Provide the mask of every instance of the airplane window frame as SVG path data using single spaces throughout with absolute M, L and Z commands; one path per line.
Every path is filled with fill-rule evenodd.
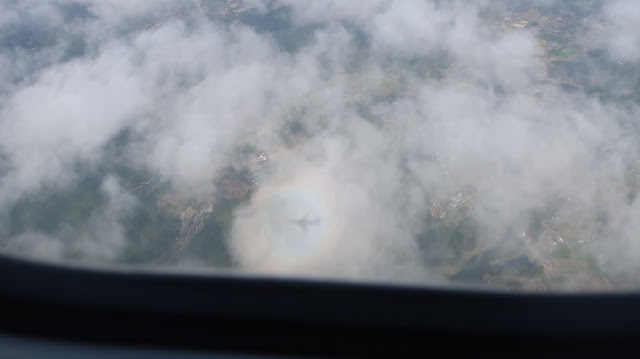
M 0 334 L 99 345 L 207 352 L 240 353 L 250 355 L 278 355 L 338 357 L 389 357 L 423 355 L 442 351 L 454 355 L 469 353 L 485 353 L 500 357 L 513 355 L 512 347 L 523 348 L 524 355 L 583 354 L 629 354 L 636 350 L 636 337 L 640 336 L 640 311 L 635 309 L 640 301 L 640 293 L 506 293 L 438 288 L 408 287 L 379 284 L 327 282 L 287 279 L 124 272 L 72 268 L 0 256 Z

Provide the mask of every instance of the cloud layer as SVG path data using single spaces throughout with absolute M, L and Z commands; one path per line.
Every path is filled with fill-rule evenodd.
M 587 245 L 609 272 L 627 276 L 636 272 L 638 205 L 627 193 L 628 163 L 638 157 L 636 101 L 595 95 L 586 90 L 568 91 L 566 80 L 548 79 L 550 62 L 539 56 L 540 34 L 533 28 L 499 30 L 487 20 L 487 10 L 505 14 L 511 9 L 496 7 L 495 2 L 373 1 L 362 4 L 340 1 L 249 2 L 105 1 L 5 1 L 0 2 L 0 177 L 0 202 L 7 247 L 62 258 L 74 251 L 91 260 L 115 260 L 128 245 L 126 219 L 141 210 L 137 198 L 121 187 L 122 177 L 102 174 L 106 167 L 125 167 L 163 177 L 175 192 L 200 193 L 212 190 L 230 164 L 230 154 L 242 140 L 259 132 L 263 149 L 284 149 L 272 163 L 268 178 L 247 203 L 238 207 L 228 241 L 235 266 L 252 271 L 351 278 L 443 282 L 447 277 L 424 258 L 436 256 L 420 238 L 433 200 L 470 186 L 475 190 L 472 217 L 476 224 L 478 247 L 490 247 L 501 241 L 506 230 L 528 231 L 533 213 L 550 211 L 566 217 L 581 211 L 601 211 L 610 220 L 576 236 L 598 236 Z M 98 176 L 103 203 L 81 228 L 59 225 L 54 233 L 16 227 L 11 218 L 13 207 L 42 192 L 73 191 L 88 174 Z M 638 64 L 640 43 L 632 20 L 640 8 L 633 0 L 611 2 L 586 21 L 592 31 L 576 35 L 576 44 L 597 33 L 592 50 L 604 51 L 600 62 L 589 60 L 595 85 L 608 84 L 609 64 L 619 60 Z M 264 217 L 269 203 L 289 194 L 289 188 L 301 188 L 294 197 L 312 201 L 327 224 L 314 247 L 301 254 L 283 253 L 292 249 L 265 234 L 277 219 Z M 273 132 L 293 116 L 304 130 L 304 138 L 293 148 Z M 633 92 L 633 82 L 622 84 L 619 93 Z M 68 245 L 65 233 L 76 233 L 80 239 Z M 553 8 L 551 1 L 537 4 L 542 12 Z M 256 9 L 238 12 L 255 4 Z

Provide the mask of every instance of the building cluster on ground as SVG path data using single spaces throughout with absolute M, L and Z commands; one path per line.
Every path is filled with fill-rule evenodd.
M 264 166 L 267 160 L 267 156 L 265 152 L 261 152 L 255 157 L 243 162 L 243 166 L 246 166 L 249 170 L 251 183 L 255 186 L 258 186 L 262 184 L 264 179 L 263 170 L 264 170 Z
M 473 197 L 472 194 L 464 192 L 458 192 L 451 195 L 443 196 L 438 196 L 429 207 L 429 212 L 432 217 L 441 220 L 446 220 L 458 225 L 470 211 Z

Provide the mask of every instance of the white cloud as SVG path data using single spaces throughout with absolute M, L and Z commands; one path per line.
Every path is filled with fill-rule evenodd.
M 534 31 L 493 32 L 478 13 L 484 3 L 416 1 L 330 2 L 291 2 L 293 31 L 314 30 L 293 51 L 284 51 L 279 34 L 263 33 L 239 21 L 217 21 L 214 15 L 196 14 L 192 4 L 172 1 L 84 1 L 76 2 L 92 15 L 66 22 L 58 5 L 71 2 L 28 2 L 17 10 L 12 2 L 1 3 L 0 30 L 16 24 L 42 22 L 57 35 L 48 47 L 33 50 L 11 47 L 0 54 L 0 113 L 0 150 L 8 156 L 11 168 L 0 177 L 0 199 L 4 208 L 43 188 L 71 188 L 82 174 L 76 168 L 95 168 L 113 159 L 106 146 L 125 130 L 130 130 L 133 138 L 119 160 L 138 169 L 160 174 L 180 190 L 210 187 L 228 164 L 228 154 L 239 139 L 258 129 L 278 127 L 294 110 L 305 109 L 302 121 L 312 135 L 297 149 L 276 162 L 276 175 L 239 214 L 231 240 L 235 258 L 244 268 L 290 274 L 299 273 L 364 278 L 442 279 L 421 263 L 416 238 L 425 215 L 426 198 L 472 183 L 479 192 L 474 215 L 484 229 L 481 240 L 489 242 L 508 225 L 525 225 L 529 211 L 544 206 L 551 197 L 574 198 L 579 205 L 593 205 L 599 184 L 608 176 L 621 180 L 624 160 L 634 158 L 637 141 L 618 125 L 621 118 L 632 118 L 638 113 L 634 106 L 626 113 L 610 103 L 569 94 L 544 78 L 542 59 L 536 58 L 537 45 Z M 264 238 L 265 223 L 253 215 L 289 181 L 319 198 L 331 191 L 333 197 L 320 198 L 341 215 L 332 214 L 331 236 L 307 260 L 288 262 L 279 248 Z M 107 178 L 103 186 L 108 206 L 92 216 L 86 228 L 68 228 L 81 234 L 80 249 L 92 258 L 114 259 L 126 244 L 126 231 L 120 222 L 136 208 L 136 202 L 120 188 L 115 178 Z M 620 58 L 636 60 L 637 36 L 630 21 L 638 8 L 627 0 L 607 5 L 605 12 L 611 21 L 610 51 Z M 394 125 L 395 133 L 370 123 L 354 98 L 367 102 L 386 80 L 411 93 L 376 105 Z M 611 233 L 620 233 L 616 246 L 636 252 L 634 208 L 612 200 L 603 209 L 611 214 L 621 213 L 618 221 L 611 222 Z M 447 58 L 447 79 L 440 83 L 406 64 L 418 64 L 436 53 Z M 194 15 L 187 21 L 166 18 L 166 14 L 176 9 Z M 68 56 L 74 35 L 84 44 L 83 50 Z M 429 158 L 437 152 L 447 161 L 446 172 Z M 304 174 L 327 176 L 320 188 Z M 144 31 L 147 20 L 163 21 L 158 27 Z M 358 74 L 344 73 L 355 62 L 361 66 Z M 608 146 L 618 152 L 600 157 L 600 149 Z M 270 148 L 283 145 L 276 139 L 269 139 Z
M 637 20 L 640 15 L 640 8 L 637 2 L 632 0 L 619 0 L 608 2 L 604 8 L 604 12 L 606 24 L 606 34 L 604 40 L 605 44 L 616 58 L 622 60 L 637 61 L 640 57 L 640 27 Z

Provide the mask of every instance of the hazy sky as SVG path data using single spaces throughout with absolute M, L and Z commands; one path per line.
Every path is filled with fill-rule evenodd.
M 546 80 L 535 31 L 529 28 L 503 32 L 493 31 L 478 14 L 491 1 L 286 1 L 287 35 L 313 31 L 293 52 L 283 46 L 281 33 L 261 32 L 239 21 L 213 21 L 198 10 L 207 1 L 79 0 L 22 1 L 0 0 L 0 171 L 1 234 L 10 232 L 6 213 L 17 200 L 39 191 L 72 188 L 83 175 L 113 160 L 164 176 L 177 190 L 209 189 L 228 164 L 228 152 L 246 135 L 275 129 L 296 109 L 305 108 L 303 124 L 313 134 L 297 149 L 275 162 L 275 173 L 247 206 L 239 209 L 231 240 L 232 255 L 240 266 L 261 271 L 416 280 L 438 280 L 440 275 L 427 269 L 419 258 L 416 239 L 426 212 L 427 198 L 470 184 L 478 190 L 473 216 L 480 223 L 480 243 L 491 243 L 506 227 L 526 228 L 531 213 L 557 198 L 564 200 L 562 211 L 569 213 L 598 206 L 611 217 L 594 248 L 606 258 L 617 258 L 616 271 L 635 271 L 640 253 L 638 203 L 626 201 L 622 193 L 613 191 L 602 201 L 598 194 L 624 180 L 625 163 L 638 157 L 637 108 L 634 102 L 618 103 L 564 90 L 558 83 Z M 79 249 L 92 258 L 114 258 L 126 241 L 120 221 L 135 210 L 137 199 L 121 188 L 117 176 L 109 174 L 101 187 L 109 201 L 83 228 L 68 228 L 82 234 Z M 293 198 L 309 195 L 303 202 L 319 210 L 326 222 L 318 239 L 297 258 L 286 245 L 270 243 L 269 226 L 263 216 L 271 200 L 299 187 Z M 610 1 L 592 20 L 602 25 L 584 36 L 595 36 L 594 48 L 604 49 L 604 61 L 637 64 L 640 59 L 639 3 L 631 0 Z M 378 108 L 395 124 L 394 133 L 366 121 L 352 103 L 354 81 L 375 88 L 389 73 L 403 76 L 414 95 L 401 96 Z M 63 255 L 61 240 L 42 233 L 27 232 L 6 241 L 52 257 Z M 410 66 L 443 54 L 451 65 L 446 82 L 439 82 Z M 132 131 L 132 139 L 117 155 L 106 146 L 125 129 Z M 356 55 L 361 66 L 357 76 L 345 73 Z M 437 153 L 446 162 L 447 174 L 431 158 Z M 169 15 L 177 10 L 190 16 L 189 23 Z M 633 91 L 634 81 L 620 84 L 620 93 Z M 267 140 L 267 147 L 282 146 L 275 137 Z M 262 12 L 270 4 L 252 1 Z M 606 82 L 606 72 L 593 80 Z M 146 24 L 161 24 L 146 31 Z

